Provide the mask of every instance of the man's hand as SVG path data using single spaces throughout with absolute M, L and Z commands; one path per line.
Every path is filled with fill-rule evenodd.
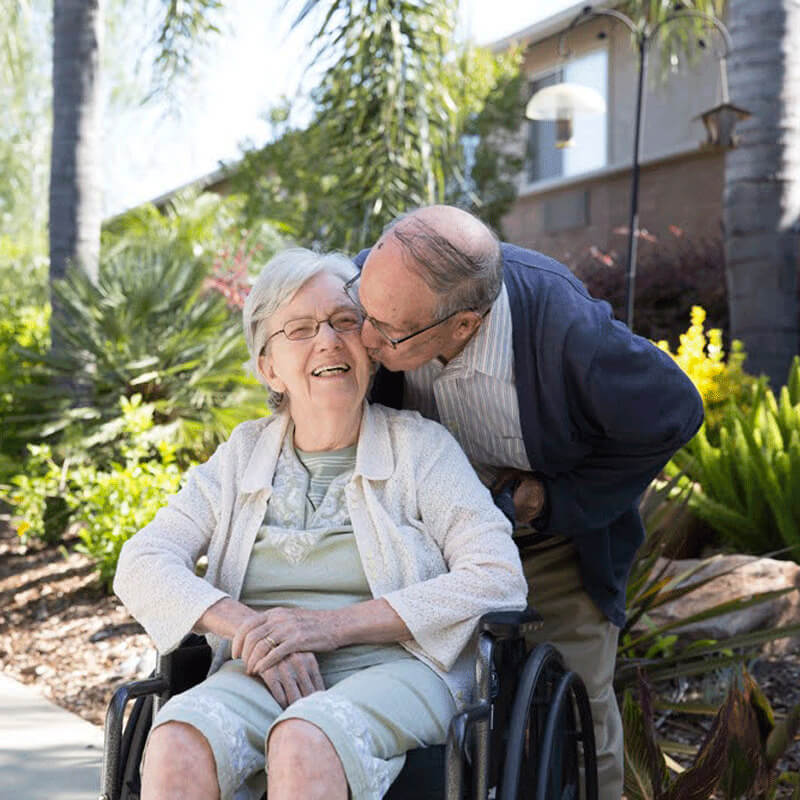
M 257 672 L 275 700 L 283 709 L 300 698 L 325 689 L 324 684 L 315 655 L 311 651 L 292 654 L 275 665 Z
M 313 653 L 334 651 L 341 646 L 337 638 L 337 627 L 334 623 L 336 617 L 332 612 L 316 611 L 306 609 L 277 607 L 259 613 L 239 626 L 232 640 L 232 657 L 242 659 L 249 674 L 261 674 L 277 665 L 293 653 Z
M 519 482 L 513 494 L 514 509 L 517 524 L 528 524 L 544 510 L 546 498 L 544 486 L 532 473 L 513 469 L 507 469 L 500 472 L 492 488 L 493 493 L 499 491 L 507 484 L 513 482 Z
M 522 477 L 513 497 L 517 521 L 523 524 L 528 524 L 543 511 L 546 497 L 543 484 L 533 476 Z

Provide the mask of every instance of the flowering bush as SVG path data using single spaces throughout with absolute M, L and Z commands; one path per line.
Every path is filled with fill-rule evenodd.
M 706 311 L 701 307 L 696 305 L 691 308 L 691 324 L 687 331 L 680 335 L 678 348 L 674 354 L 665 340 L 657 341 L 657 346 L 669 354 L 691 379 L 703 398 L 706 415 L 706 433 L 712 441 L 717 441 L 726 406 L 730 401 L 746 412 L 752 405 L 752 399 L 758 380 L 744 371 L 743 366 L 746 356 L 742 343 L 734 339 L 726 362 L 722 342 L 722 333 L 720 329 L 713 328 L 705 332 Z
M 245 231 L 241 240 L 233 250 L 226 247 L 220 250 L 215 257 L 212 267 L 212 275 L 206 279 L 205 287 L 218 292 L 224 297 L 229 309 L 241 311 L 251 287 L 249 276 L 255 259 L 264 248 L 260 242 L 251 242 L 249 233 Z

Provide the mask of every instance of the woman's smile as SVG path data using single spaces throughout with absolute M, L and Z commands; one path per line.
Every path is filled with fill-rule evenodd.
M 312 370 L 312 376 L 319 378 L 328 378 L 339 377 L 350 371 L 350 366 L 345 363 L 337 363 L 318 367 Z

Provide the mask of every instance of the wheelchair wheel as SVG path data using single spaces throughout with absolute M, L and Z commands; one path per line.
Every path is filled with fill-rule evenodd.
M 500 794 L 501 800 L 570 800 L 579 797 L 582 771 L 585 775 L 585 800 L 597 800 L 596 762 L 591 713 L 585 688 L 577 675 L 566 670 L 558 650 L 546 644 L 535 648 L 529 656 L 522 673 L 512 709 L 508 733 L 508 742 Z

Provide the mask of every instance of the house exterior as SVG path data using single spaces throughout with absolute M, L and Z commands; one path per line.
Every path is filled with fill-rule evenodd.
M 638 55 L 626 26 L 610 18 L 595 18 L 574 27 L 565 38 L 567 57 L 558 52 L 562 34 L 587 3 L 580 3 L 491 45 L 497 52 L 518 43 L 524 47 L 524 70 L 529 82 L 530 95 L 543 86 L 564 81 L 590 86 L 606 97 L 606 114 L 576 116 L 573 148 L 555 149 L 555 122 L 527 121 L 520 132 L 527 149 L 525 169 L 520 177 L 518 198 L 503 222 L 503 236 L 515 243 L 545 252 L 571 265 L 609 254 L 620 264 L 625 260 L 630 199 Z M 651 43 L 645 91 L 640 157 L 639 226 L 657 239 L 645 238 L 652 247 L 673 242 L 676 236 L 695 242 L 720 239 L 721 232 L 724 150 L 704 146 L 707 134 L 698 114 L 720 103 L 722 95 L 719 61 L 724 46 L 718 33 L 709 31 L 707 48 L 691 67 L 683 60 L 662 79 L 658 43 Z M 607 8 L 615 3 L 594 3 Z
M 606 99 L 606 114 L 577 116 L 573 147 L 561 150 L 555 148 L 555 122 L 524 121 L 519 131 L 519 146 L 527 151 L 525 167 L 519 177 L 518 197 L 501 225 L 504 239 L 544 252 L 572 266 L 625 262 L 630 196 L 638 58 L 627 27 L 608 18 L 596 18 L 574 27 L 564 41 L 567 57 L 560 53 L 562 34 L 588 3 L 580 2 L 551 17 L 540 21 L 490 45 L 497 52 L 518 44 L 524 47 L 523 69 L 529 83 L 529 96 L 545 85 L 566 81 L 594 87 Z M 646 233 L 640 246 L 640 260 L 647 257 L 649 249 L 673 246 L 676 236 L 695 245 L 720 241 L 721 232 L 724 150 L 705 146 L 706 132 L 697 115 L 719 103 L 722 95 L 718 54 L 723 50 L 720 36 L 710 30 L 707 50 L 690 65 L 685 59 L 663 78 L 657 42 L 650 45 L 648 77 L 646 81 L 640 155 L 639 225 Z M 233 162 L 151 201 L 158 207 L 164 207 L 176 193 L 187 187 L 226 194 L 238 165 Z M 594 8 L 613 7 L 619 3 L 595 1 Z

